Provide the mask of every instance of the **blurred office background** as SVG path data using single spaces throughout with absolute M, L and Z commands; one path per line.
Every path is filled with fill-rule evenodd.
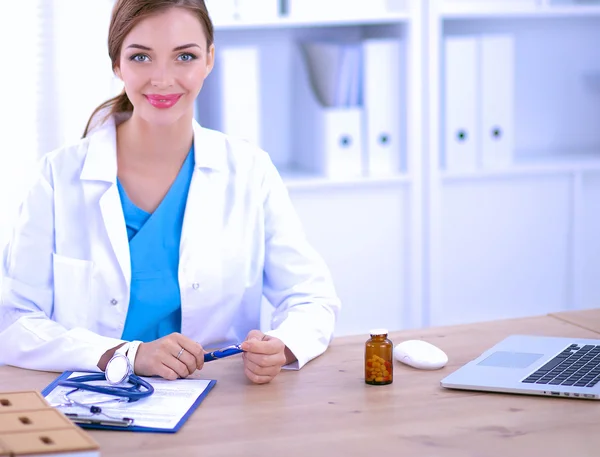
M 600 44 L 600 0 L 259 0 L 207 0 L 216 28 L 217 63 L 197 102 L 196 118 L 204 125 L 255 142 L 269 153 L 285 180 L 308 237 L 330 266 L 343 305 L 337 335 L 365 333 L 372 327 L 404 328 L 462 323 L 598 306 L 600 294 Z M 0 29 L 0 44 L 5 61 L 0 74 L 5 104 L 0 112 L 0 237 L 5 241 L 19 201 L 29 184 L 36 160 L 62 144 L 78 140 L 93 108 L 122 89 L 111 71 L 105 43 L 113 0 L 22 0 L 12 3 L 5 27 Z

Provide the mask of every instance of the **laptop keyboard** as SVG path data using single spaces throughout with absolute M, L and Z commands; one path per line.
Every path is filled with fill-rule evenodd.
M 584 387 L 594 387 L 600 380 L 600 345 L 584 345 L 572 344 L 554 358 L 523 380 L 522 382 L 527 383 Z

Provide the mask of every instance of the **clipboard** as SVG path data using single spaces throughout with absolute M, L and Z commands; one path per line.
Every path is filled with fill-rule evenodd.
M 73 376 L 79 376 L 89 373 L 66 371 L 59 376 L 41 392 L 49 403 L 68 417 L 81 428 L 120 431 L 162 433 L 176 433 L 193 413 L 216 384 L 216 380 L 194 379 L 185 378 L 174 381 L 168 381 L 161 378 L 143 378 L 152 384 L 155 390 L 150 397 L 130 403 L 123 402 L 111 405 L 98 402 L 103 414 L 91 414 L 89 408 L 67 405 L 64 399 L 64 393 L 73 389 L 68 387 L 58 386 L 59 382 Z M 169 405 L 161 420 L 161 412 L 165 411 L 167 401 Z M 173 403 L 173 398 L 178 395 L 182 397 Z M 153 422 L 162 422 L 162 425 L 149 425 Z M 129 424 L 124 421 L 120 419 L 130 419 Z

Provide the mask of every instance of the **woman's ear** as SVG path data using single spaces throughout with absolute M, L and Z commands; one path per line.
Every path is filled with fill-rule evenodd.
M 212 71 L 214 67 L 215 57 L 215 46 L 213 43 L 209 48 L 207 54 L 207 71 L 205 77 L 207 77 Z
M 122 77 L 120 69 L 118 66 L 115 66 L 114 69 L 114 73 L 122 82 Z

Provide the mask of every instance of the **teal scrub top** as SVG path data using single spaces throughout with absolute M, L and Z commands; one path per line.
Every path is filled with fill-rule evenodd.
M 152 214 L 137 207 L 128 197 L 120 182 L 116 180 L 122 204 L 128 234 L 131 262 L 131 285 L 129 306 L 122 338 L 127 341 L 138 340 L 144 342 L 150 342 L 172 333 L 181 331 L 181 304 L 178 274 L 180 240 L 186 202 L 194 168 L 194 148 L 193 145 L 176 178 L 162 201 Z

